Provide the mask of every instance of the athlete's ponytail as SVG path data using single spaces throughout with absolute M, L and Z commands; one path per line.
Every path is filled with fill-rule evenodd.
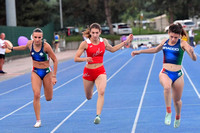
M 182 29 L 181 32 L 181 36 L 187 36 L 187 35 L 186 31 L 185 31 L 180 23 L 177 23 L 178 26 Z
M 90 38 L 91 37 L 89 28 L 86 29 L 86 30 L 82 32 L 83 36 L 87 38 Z

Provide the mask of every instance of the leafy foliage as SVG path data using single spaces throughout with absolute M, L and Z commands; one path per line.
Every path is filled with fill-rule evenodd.
M 40 0 L 19 0 L 21 1 L 16 1 L 16 6 L 17 22 L 18 26 L 43 26 L 50 22 L 50 10 L 48 6 L 45 2 L 46 1 Z
M 200 10 L 200 0 L 109 0 L 109 6 L 111 10 L 111 17 L 112 23 L 117 22 L 125 22 L 129 20 L 133 21 L 139 19 L 138 16 L 142 11 L 144 15 L 144 19 L 151 18 L 160 15 L 164 13 L 168 14 L 170 22 L 178 19 L 184 19 L 195 16 L 199 18 Z M 57 30 L 60 26 L 60 13 L 59 0 L 15 0 L 16 4 L 17 20 L 17 26 L 43 26 L 53 21 Z M 63 26 L 85 26 L 95 22 L 102 24 L 106 23 L 106 18 L 104 6 L 104 0 L 62 0 L 63 20 Z M 0 25 L 6 25 L 6 11 L 5 0 L 0 0 L 0 10 L 1 8 L 0 17 Z

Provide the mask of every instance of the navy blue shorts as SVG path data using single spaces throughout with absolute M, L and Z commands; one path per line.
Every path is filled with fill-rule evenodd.
M 5 59 L 5 54 L 0 54 L 0 59 L 3 59 L 1 58 Z
M 52 71 L 50 67 L 43 69 L 41 69 L 33 67 L 33 70 L 32 71 L 36 73 L 41 79 L 42 81 L 43 79 L 46 75 Z
M 183 73 L 182 70 L 176 71 L 172 71 L 166 70 L 164 67 L 162 70 L 162 73 L 164 73 L 168 75 L 168 76 L 172 81 L 173 84 L 178 78 L 182 76 Z

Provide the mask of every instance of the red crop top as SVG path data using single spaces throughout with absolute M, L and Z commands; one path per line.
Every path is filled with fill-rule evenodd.
M 103 63 L 103 56 L 105 52 L 105 46 L 104 42 L 102 38 L 100 38 L 100 41 L 98 45 L 96 45 L 92 44 L 90 40 L 88 38 L 86 41 L 88 45 L 88 48 L 86 49 L 87 55 L 87 57 L 92 57 L 93 62 L 88 62 L 88 64 Z

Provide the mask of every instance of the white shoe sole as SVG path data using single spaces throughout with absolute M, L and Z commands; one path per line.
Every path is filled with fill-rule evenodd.
M 36 128 L 42 127 L 41 126 L 41 122 L 35 122 L 37 123 L 33 126 Z

